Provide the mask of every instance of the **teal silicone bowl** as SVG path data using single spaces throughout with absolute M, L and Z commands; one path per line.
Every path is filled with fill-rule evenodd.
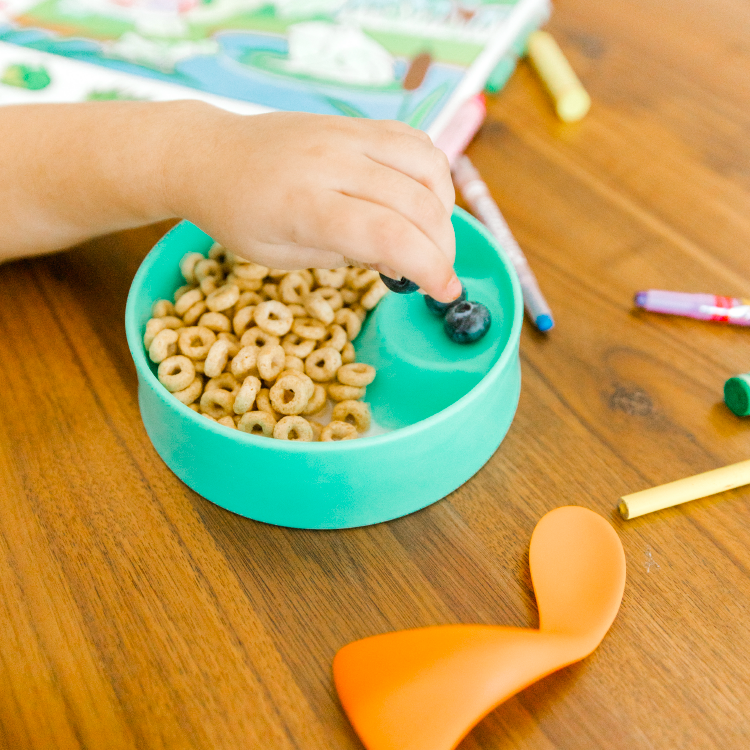
M 198 494 L 224 508 L 250 518 L 281 526 L 322 529 L 354 527 L 386 521 L 414 512 L 448 495 L 475 474 L 495 452 L 510 427 L 520 395 L 519 343 L 523 309 L 518 279 L 500 246 L 477 221 L 457 207 L 453 216 L 457 245 L 456 271 L 468 289 L 469 298 L 485 303 L 492 313 L 492 327 L 482 340 L 464 346 L 451 342 L 442 330 L 442 320 L 429 313 L 421 295 L 388 295 L 368 318 L 355 344 L 358 360 L 374 365 L 378 373 L 365 398 L 371 407 L 374 421 L 387 432 L 354 440 L 323 443 L 286 442 L 247 434 L 210 422 L 172 397 L 157 380 L 155 366 L 149 361 L 141 339 L 154 301 L 171 297 L 183 282 L 177 264 L 186 251 L 208 252 L 213 239 L 189 222 L 181 222 L 152 249 L 135 276 L 125 309 L 127 339 L 137 372 L 140 410 L 149 439 L 170 469 Z

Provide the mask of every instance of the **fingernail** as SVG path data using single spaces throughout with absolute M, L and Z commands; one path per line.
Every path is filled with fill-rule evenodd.
M 375 264 L 373 268 L 384 275 L 390 278 L 398 281 L 402 278 L 402 274 L 400 274 L 388 266 L 383 264 Z
M 454 273 L 446 288 L 446 292 L 450 297 L 452 301 L 458 298 L 462 291 L 462 286 L 461 282 L 458 278 L 455 273 Z

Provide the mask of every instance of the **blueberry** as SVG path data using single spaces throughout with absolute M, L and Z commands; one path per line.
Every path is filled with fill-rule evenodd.
M 476 341 L 483 337 L 489 329 L 491 324 L 491 315 L 487 307 L 480 303 L 469 301 L 463 301 L 449 308 L 445 316 L 444 329 L 449 338 L 458 343 L 467 343 Z
M 466 289 L 462 284 L 462 290 L 460 296 L 454 301 L 447 303 L 443 303 L 436 300 L 428 295 L 424 296 L 425 303 L 430 311 L 437 316 L 444 317 L 448 310 L 453 306 L 467 299 L 467 293 Z
M 403 277 L 399 280 L 395 280 L 381 273 L 380 277 L 389 289 L 394 292 L 400 294 L 409 294 L 415 292 L 419 288 L 417 284 L 410 280 Z

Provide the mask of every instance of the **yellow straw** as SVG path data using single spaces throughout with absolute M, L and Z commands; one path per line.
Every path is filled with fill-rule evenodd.
M 750 460 L 741 462 L 656 487 L 623 496 L 618 506 L 621 514 L 627 520 L 649 513 L 739 487 L 750 483 Z

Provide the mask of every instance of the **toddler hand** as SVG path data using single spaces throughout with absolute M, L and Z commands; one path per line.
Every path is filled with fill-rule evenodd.
M 436 300 L 451 302 L 462 290 L 453 270 L 455 238 L 450 220 L 454 191 L 447 159 L 422 132 L 396 121 L 376 121 L 298 113 L 276 113 L 245 117 L 206 107 L 193 108 L 193 120 L 174 142 L 166 174 L 172 212 L 191 220 L 234 253 L 269 267 L 295 269 L 311 267 L 332 268 L 350 264 L 368 265 L 388 275 L 412 279 Z

